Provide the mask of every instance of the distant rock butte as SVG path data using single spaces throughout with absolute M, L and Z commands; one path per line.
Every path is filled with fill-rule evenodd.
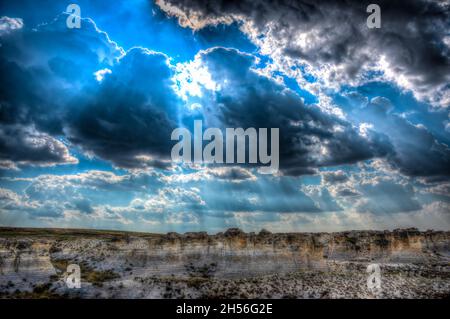
M 156 234 L 113 231 L 69 229 L 46 229 L 0 228 L 0 294 L 30 289 L 38 284 L 49 285 L 65 291 L 63 278 L 68 264 L 79 264 L 88 281 L 110 280 L 111 285 L 133 282 L 133 285 L 141 285 L 150 277 L 154 285 L 166 278 L 192 281 L 194 277 L 203 280 L 238 280 L 266 276 L 276 276 L 307 271 L 326 273 L 333 280 L 340 280 L 334 274 L 355 274 L 347 264 L 358 265 L 359 284 L 364 286 L 365 268 L 370 263 L 379 263 L 395 269 L 396 265 L 411 267 L 430 267 L 440 275 L 447 275 L 450 258 L 450 232 L 438 231 L 420 231 L 414 228 L 389 231 L 350 231 L 331 233 L 272 233 L 264 229 L 257 233 L 246 233 L 236 227 L 213 235 L 202 232 Z M 104 291 L 98 288 L 88 293 L 96 294 Z M 130 286 L 126 295 L 133 292 Z M 147 294 L 153 295 L 154 289 Z
M 350 231 L 331 233 L 272 233 L 264 229 L 258 233 L 246 233 L 237 228 L 231 228 L 222 233 L 212 235 L 202 232 L 155 234 L 89 230 L 0 228 L 0 269 L 3 274 L 25 272 L 53 274 L 52 260 L 63 259 L 74 260 L 78 258 L 104 268 L 122 269 L 131 264 L 145 272 L 160 274 L 185 273 L 187 265 L 216 264 L 215 275 L 227 277 L 290 271 L 302 268 L 316 268 L 325 269 L 330 261 L 392 262 L 399 263 L 427 263 L 448 260 L 450 249 L 450 232 L 436 231 L 428 231 L 422 232 L 414 228 L 389 231 Z

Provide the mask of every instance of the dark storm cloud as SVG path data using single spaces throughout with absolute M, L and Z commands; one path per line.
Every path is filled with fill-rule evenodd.
M 380 62 L 381 57 L 385 58 L 394 77 L 390 79 L 412 90 L 417 96 L 426 95 L 431 103 L 438 103 L 442 107 L 448 107 L 450 72 L 449 29 L 450 21 L 450 6 L 444 1 L 377 1 L 381 8 L 382 29 L 368 29 L 366 25 L 366 8 L 370 1 L 276 1 L 226 1 L 208 2 L 201 0 L 169 1 L 159 1 L 160 8 L 179 18 L 181 24 L 195 28 L 217 23 L 227 23 L 231 20 L 251 22 L 251 29 L 263 38 L 269 36 L 272 42 L 267 42 L 274 50 L 281 46 L 285 55 L 305 61 L 318 68 L 328 63 L 340 68 L 331 78 L 342 85 L 354 80 L 366 68 Z M 379 114 L 364 111 L 367 122 L 376 124 L 373 130 L 381 133 L 370 137 L 374 144 L 387 146 L 383 151 L 373 150 L 359 142 L 357 136 L 352 137 L 352 132 L 334 132 L 332 140 L 326 145 L 332 156 L 318 164 L 324 166 L 355 162 L 370 157 L 374 154 L 388 154 L 389 162 L 402 173 L 411 176 L 449 176 L 450 154 L 447 145 L 437 142 L 431 133 L 424 127 L 416 127 L 397 115 L 385 115 L 390 111 L 380 104 Z M 294 146 L 284 156 L 284 171 L 290 174 L 308 174 L 314 166 L 310 160 L 311 151 L 305 152 L 302 161 L 308 165 L 286 165 L 286 159 L 299 163 L 295 150 L 303 151 L 305 147 L 299 149 Z M 302 135 L 302 145 L 312 145 L 307 136 Z M 301 41 L 301 34 L 311 35 L 310 41 Z M 182 11 L 177 12 L 165 4 L 169 3 Z M 354 145 L 352 150 L 346 149 L 346 145 Z M 403 78 L 409 83 L 401 83 Z
M 349 178 L 348 177 L 343 171 L 338 171 L 334 172 L 327 172 L 323 173 L 322 177 L 324 181 L 325 182 L 331 184 L 342 183 L 348 181 Z
M 50 73 L 42 67 L 24 68 L 26 62 L 20 63 L 14 61 L 8 60 L 7 55 L 3 50 L 5 46 L 2 38 L 2 45 L 0 48 L 0 79 L 2 84 L 0 87 L 0 121 L 4 124 L 28 124 L 33 123 L 39 128 L 43 128 L 44 130 L 59 133 L 61 130 L 61 125 L 55 121 L 54 114 L 59 112 L 59 107 L 45 96 L 48 92 L 43 83 L 50 83 L 53 79 Z M 54 112 L 48 112 L 50 108 Z
M 70 156 L 65 145 L 54 137 L 63 135 L 64 122 L 62 119 L 66 111 L 67 102 L 78 93 L 83 83 L 94 81 L 92 73 L 102 66 L 109 65 L 121 52 L 117 46 L 109 40 L 105 34 L 98 31 L 92 21 L 83 18 L 83 28 L 76 32 L 67 28 L 65 24 L 65 15 L 61 15 L 48 24 L 42 24 L 35 29 L 25 28 L 17 28 L 0 36 L 0 107 L 1 153 L 0 160 L 16 162 L 20 164 L 47 165 L 63 163 L 76 163 L 76 159 Z
M 79 146 L 82 150 L 125 168 L 167 167 L 171 145 L 170 134 L 180 121 L 189 122 L 191 118 L 181 106 L 181 101 L 173 89 L 172 77 L 174 72 L 165 55 L 140 48 L 134 48 L 125 53 L 103 33 L 97 29 L 91 20 L 82 19 L 83 28 L 79 30 L 66 29 L 64 15 L 49 24 L 45 24 L 36 31 L 25 29 L 2 38 L 2 67 L 11 69 L 9 78 L 2 79 L 6 84 L 2 98 L 2 123 L 18 123 L 34 125 L 41 131 L 64 136 L 73 144 Z M 232 50 L 217 48 L 202 53 L 202 61 L 208 68 L 214 81 L 229 80 L 220 91 L 209 94 L 201 102 L 207 106 L 204 117 L 216 119 L 221 127 L 280 127 L 281 168 L 286 175 L 313 174 L 317 167 L 350 163 L 385 155 L 390 151 L 389 143 L 380 135 L 360 136 L 349 123 L 323 112 L 315 106 L 306 106 L 297 94 L 272 80 L 253 71 L 254 57 Z M 94 73 L 108 68 L 99 82 L 95 80 Z M 22 46 L 21 37 L 27 38 L 27 49 Z M 14 150 L 10 149 L 10 156 L 14 156 Z
M 297 94 L 271 79 L 259 74 L 252 69 L 254 58 L 250 55 L 244 54 L 232 49 L 216 48 L 202 53 L 200 58 L 211 74 L 212 80 L 220 85 L 220 89 L 212 93 L 202 101 L 206 106 L 205 116 L 213 123 L 219 121 L 220 125 L 227 127 L 259 128 L 263 127 L 280 129 L 280 167 L 284 174 L 291 175 L 312 174 L 317 167 L 353 163 L 375 157 L 384 156 L 392 151 L 388 139 L 384 136 L 371 132 L 365 137 L 361 136 L 349 123 L 332 115 L 325 113 L 319 108 L 313 105 L 305 105 Z
M 24 127 L 17 125 L 0 125 L 0 161 L 12 162 L 12 168 L 16 165 L 30 165 L 49 166 L 59 164 L 73 164 L 79 161 L 70 155 L 67 147 L 60 141 L 47 134 L 38 132 L 31 127 Z
M 2 123 L 34 123 L 39 130 L 60 134 L 62 130 L 60 118 L 68 101 L 79 93 L 86 84 L 94 81 L 93 73 L 98 70 L 112 65 L 122 52 L 118 46 L 109 40 L 106 34 L 99 31 L 90 19 L 82 19 L 82 29 L 68 29 L 66 25 L 66 15 L 61 15 L 49 23 L 42 24 L 35 28 L 26 27 L 11 32 L 0 37 L 0 78 L 2 85 L 0 89 L 0 119 Z
M 79 30 L 66 29 L 64 14 L 52 22 L 38 27 L 35 31 L 28 29 L 15 30 L 1 37 L 0 62 L 2 82 L 1 95 L 1 126 L 18 125 L 35 127 L 38 133 L 64 137 L 83 151 L 109 161 L 118 167 L 131 168 L 155 167 L 164 168 L 168 166 L 171 146 L 170 134 L 180 121 L 186 123 L 191 120 L 173 89 L 172 77 L 174 73 L 166 55 L 141 48 L 134 48 L 125 53 L 88 19 L 82 19 L 83 28 Z M 420 175 L 414 172 L 414 156 L 407 155 L 408 150 L 394 149 L 387 135 L 368 130 L 363 137 L 349 122 L 327 113 L 313 105 L 305 105 L 297 94 L 274 80 L 259 74 L 253 69 L 255 62 L 254 57 L 232 49 L 216 48 L 201 52 L 200 58 L 211 74 L 212 80 L 220 84 L 220 90 L 207 92 L 200 102 L 204 105 L 204 116 L 212 126 L 227 127 L 280 127 L 280 167 L 284 175 L 312 174 L 320 167 L 355 163 L 372 158 L 387 156 L 407 174 Z M 25 138 L 16 138 L 16 149 L 3 143 L 3 159 L 20 162 L 27 149 Z M 48 163 L 68 162 L 69 157 L 62 148 L 52 147 L 53 153 L 48 155 L 43 150 L 27 157 L 48 157 Z M 434 174 L 447 164 L 445 158 L 434 167 L 429 166 L 423 175 Z M 94 73 L 107 68 L 102 80 L 96 82 Z M 23 162 L 32 162 L 30 158 L 23 158 Z M 246 178 L 237 174 L 234 179 Z M 430 144 L 427 149 L 437 148 Z M 438 148 L 441 154 L 447 154 Z
M 124 57 L 116 61 L 124 52 L 111 41 L 106 34 L 98 30 L 90 19 L 82 19 L 82 29 L 68 29 L 65 24 L 66 15 L 62 15 L 48 24 L 44 24 L 33 30 L 27 29 L 15 31 L 1 37 L 0 58 L 1 80 L 0 114 L 1 126 L 17 124 L 33 126 L 40 131 L 56 135 L 66 135 L 70 142 L 79 146 L 83 150 L 112 162 L 117 166 L 129 168 L 150 166 L 164 168 L 169 164 L 159 157 L 167 159 L 170 154 L 170 134 L 175 125 L 176 99 L 170 78 L 172 74 L 165 55 L 138 48 L 130 50 Z M 25 153 L 29 157 L 42 157 L 46 154 L 42 151 L 28 154 L 29 146 L 20 143 L 26 141 L 18 135 L 15 139 L 14 149 L 3 142 L 4 159 L 19 160 Z M 105 74 L 102 83 L 95 81 L 94 72 L 106 68 L 112 70 L 113 74 Z M 47 160 L 57 162 L 53 154 Z M 62 153 L 57 147 L 53 153 Z
M 447 107 L 449 90 L 447 84 L 450 80 L 450 51 L 448 33 L 450 17 L 449 3 L 444 1 L 413 1 L 405 0 L 399 1 L 381 0 L 376 2 L 381 8 L 381 29 L 367 29 L 366 22 L 368 15 L 365 8 L 374 1 L 361 1 L 357 0 L 341 1 L 330 0 L 320 1 L 309 0 L 253 1 L 159 0 L 157 2 L 161 8 L 170 14 L 178 17 L 182 25 L 198 29 L 208 24 L 227 23 L 234 21 L 248 21 L 254 37 L 270 36 L 273 46 L 280 46 L 284 53 L 294 58 L 304 60 L 317 67 L 327 63 L 340 67 L 340 73 L 331 75 L 332 79 L 341 83 L 347 80 L 352 80 L 371 64 L 378 62 L 383 55 L 391 66 L 395 81 L 402 75 L 410 81 L 406 88 L 412 88 L 417 94 L 427 95 L 428 99 Z M 312 37 L 307 41 L 302 41 L 299 36 L 303 33 Z
M 88 90 L 86 95 L 75 101 L 77 105 L 72 107 L 67 120 L 67 130 L 69 140 L 79 145 L 86 151 L 90 151 L 104 159 L 109 160 L 121 167 L 131 168 L 145 165 L 161 167 L 166 165 L 158 159 L 169 159 L 172 142 L 170 138 L 171 132 L 177 125 L 176 119 L 178 98 L 171 87 L 171 80 L 172 72 L 168 65 L 166 56 L 159 53 L 154 53 L 144 49 L 136 48 L 131 50 L 111 69 L 112 73 L 105 76 L 103 81 Z M 152 156 L 146 160 L 145 155 Z
M 365 106 L 358 110 L 353 111 L 359 115 L 360 120 L 374 124 L 374 130 L 381 132 L 386 132 L 396 151 L 388 156 L 389 163 L 405 175 L 414 176 L 436 176 L 444 179 L 450 177 L 450 148 L 445 144 L 438 142 L 432 134 L 422 125 L 414 125 L 401 116 L 388 112 L 391 108 L 390 101 L 385 98 L 378 97 L 373 99 Z

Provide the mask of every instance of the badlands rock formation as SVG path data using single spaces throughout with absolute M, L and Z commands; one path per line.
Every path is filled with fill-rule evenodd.
M 185 233 L 151 234 L 107 231 L 44 229 L 0 228 L 0 298 L 106 298 L 110 297 L 131 298 L 411 298 L 445 298 L 450 296 L 450 232 L 420 231 L 416 229 L 403 229 L 391 231 L 354 231 L 334 233 L 273 233 L 263 230 L 258 233 L 245 233 L 238 229 L 232 229 L 211 236 L 206 233 Z M 367 288 L 367 265 L 376 263 L 381 267 L 381 289 L 373 290 Z M 78 264 L 81 269 L 81 289 L 69 289 L 66 283 L 68 264 Z

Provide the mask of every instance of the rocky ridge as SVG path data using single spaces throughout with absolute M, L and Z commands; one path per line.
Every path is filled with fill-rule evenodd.
M 388 231 L 354 231 L 331 233 L 274 233 L 264 230 L 258 233 L 246 233 L 238 229 L 229 229 L 222 233 L 211 235 L 204 232 L 155 234 L 87 230 L 0 228 L 0 294 L 4 298 L 23 297 L 76 297 L 95 298 L 118 297 L 141 298 L 197 298 L 201 297 L 230 298 L 264 297 L 273 298 L 347 298 L 400 297 L 439 298 L 450 296 L 450 232 L 427 231 L 423 232 L 413 228 Z M 366 268 L 371 262 L 381 265 L 383 280 L 383 290 L 375 294 L 367 289 L 366 281 L 367 277 Z M 68 264 L 80 265 L 82 276 L 82 289 L 68 289 L 65 281 Z

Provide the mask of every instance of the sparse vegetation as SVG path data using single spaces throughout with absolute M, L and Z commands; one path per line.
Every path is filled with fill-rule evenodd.
M 345 240 L 352 245 L 356 245 L 357 241 L 357 238 L 353 237 L 345 237 Z
M 84 276 L 85 280 L 97 286 L 102 286 L 104 282 L 112 280 L 120 277 L 119 275 L 111 270 L 107 270 L 99 271 L 92 270 L 87 272 Z M 83 271 L 82 273 L 82 279 L 83 277 Z
M 200 265 L 202 266 L 195 265 L 192 263 L 185 265 L 186 272 L 192 277 L 209 278 L 213 276 L 217 269 L 217 263 L 212 262 L 214 263 Z

